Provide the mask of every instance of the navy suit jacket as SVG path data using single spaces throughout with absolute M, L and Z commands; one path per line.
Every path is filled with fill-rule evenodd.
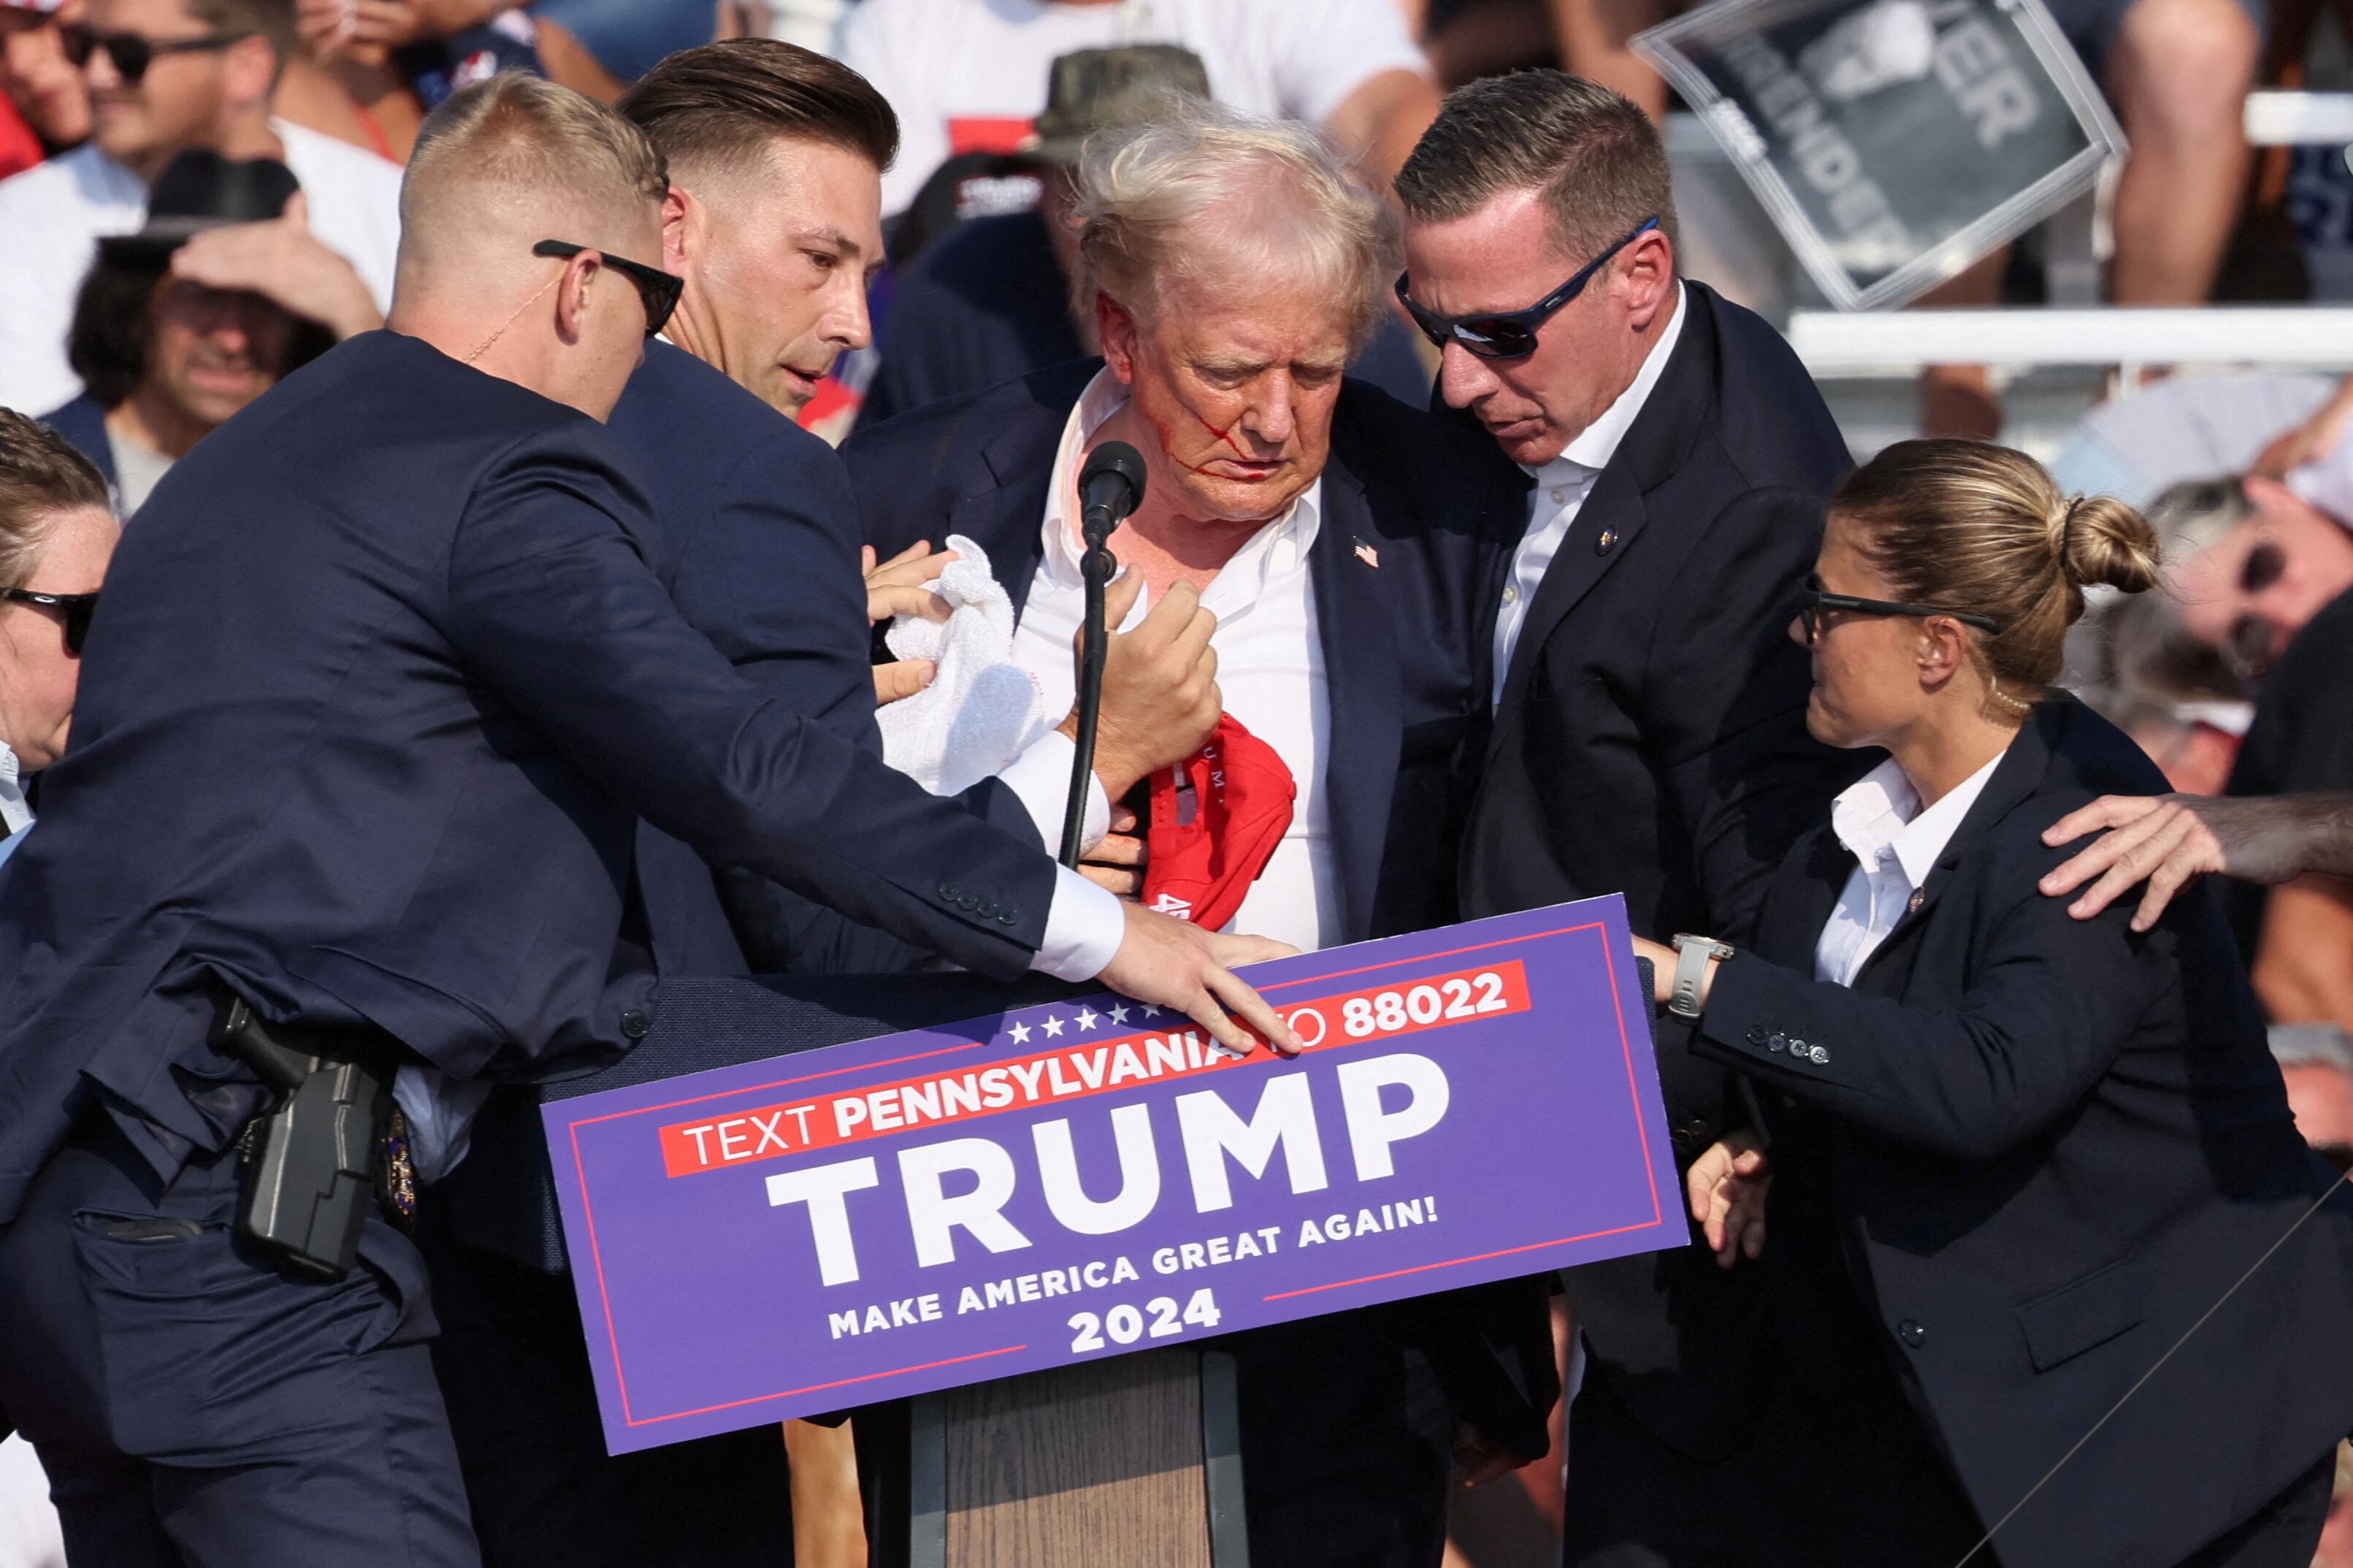
M 1324 771 L 1344 942 L 1445 924 L 1453 918 L 1453 870 L 1462 805 L 1461 754 L 1485 733 L 1495 582 L 1519 530 L 1524 478 L 1486 442 L 1354 381 L 1343 384 L 1323 484 L 1323 513 L 1310 563 L 1330 700 L 1330 747 Z M 884 557 L 922 538 L 939 547 L 953 531 L 980 543 L 1019 615 L 1043 552 L 1042 523 L 1055 458 L 1070 413 L 1103 363 L 1096 359 L 1044 370 L 980 395 L 856 430 L 845 450 L 868 540 Z M 1356 553 L 1368 546 L 1377 567 Z
M 1808 657 L 1787 635 L 1801 584 L 1814 564 L 1827 496 L 1850 466 L 1845 442 L 1802 365 L 1768 322 L 1686 280 L 1682 332 L 1648 399 L 1592 488 L 1533 598 L 1513 654 L 1465 839 L 1460 887 L 1464 915 L 1483 916 L 1615 891 L 1623 894 L 1633 931 L 1661 941 L 1685 931 L 1745 942 L 1769 877 L 1791 842 L 1818 821 L 1858 764 L 1807 737 Z M 1746 1438 L 1762 1364 L 1751 1272 L 1722 1270 L 1697 1247 L 1606 1260 L 1571 1271 L 1570 1295 L 1592 1352 L 1591 1364 L 1651 1433 L 1694 1458 L 1718 1458 Z M 1698 1154 L 1739 1110 L 1720 1064 L 1694 1056 L 1679 1021 L 1658 1024 L 1658 1058 L 1672 1135 L 1683 1160 Z
M 714 368 L 669 343 L 651 342 L 607 425 L 612 437 L 650 499 L 660 551 L 655 568 L 680 613 L 744 674 L 792 712 L 880 758 L 855 498 L 836 451 Z M 925 954 L 741 868 L 712 868 L 681 841 L 646 823 L 639 827 L 638 870 L 659 968 L 664 975 L 877 971 L 909 966 Z M 1029 844 L 1038 842 L 1035 826 L 1012 792 L 988 780 L 960 797 L 968 808 Z
M 1697 1048 L 1798 1102 L 1802 1114 L 1777 1118 L 1778 1166 L 1772 1208 L 1828 1206 L 1874 1329 L 1856 1353 L 1898 1367 L 1987 1525 L 2001 1518 L 2276 1241 L 2287 1241 L 2006 1527 L 1995 1545 L 2008 1568 L 2091 1568 L 2178 1562 L 2265 1503 L 2330 1449 L 2353 1420 L 2353 1209 L 2343 1194 L 2297 1230 L 2296 1221 L 2335 1179 L 2296 1134 L 2260 1015 L 2211 893 L 2194 889 L 2146 936 L 2129 930 L 2130 901 L 2081 922 L 2036 884 L 2071 852 L 2042 843 L 2048 825 L 2101 795 L 2161 793 L 2163 777 L 2130 741 L 2089 710 L 2063 696 L 2041 705 L 1994 771 L 1905 915 L 1848 987 L 1813 980 L 1815 943 L 1855 863 L 1825 822 L 1799 842 L 1769 885 L 1751 949 L 1722 966 L 1699 1026 Z M 1803 1378 L 1799 1396 L 1838 1403 L 1834 1375 Z
M 1321 522 L 1309 562 L 1330 700 L 1330 750 L 1324 773 L 1343 942 L 1441 925 L 1453 919 L 1454 866 L 1465 784 L 1463 761 L 1483 744 L 1496 586 L 1519 531 L 1525 479 L 1488 442 L 1351 380 L 1340 393 L 1323 481 Z M 1019 614 L 1043 552 L 1042 523 L 1057 450 L 1070 415 L 1101 361 L 1050 368 L 979 395 L 856 431 L 845 450 L 869 541 L 886 556 L 921 538 L 938 544 L 954 532 L 980 543 Z M 1496 1439 L 1533 1458 L 1546 1449 L 1546 1417 L 1558 1392 L 1543 1290 L 1524 1281 L 1400 1303 L 1396 1319 L 1427 1353 L 1460 1409 Z
M 104 421 L 107 410 L 93 395 L 85 392 L 42 417 L 42 422 L 66 438 L 98 468 L 111 492 L 119 483 Z
M 1020 974 L 1041 940 L 1055 868 L 1037 848 L 976 821 L 749 682 L 677 613 L 649 563 L 663 554 L 656 526 L 597 423 L 402 335 L 354 338 L 290 377 L 175 464 L 120 548 L 89 641 L 71 746 L 45 781 L 43 817 L 0 889 L 0 1219 L 7 1218 L 96 1086 L 107 1091 L 166 1171 L 193 1146 L 224 1148 L 254 1107 L 250 1077 L 206 1041 L 214 986 L 234 988 L 270 1021 L 378 1026 L 426 1060 L 459 1076 L 536 1076 L 562 1059 L 608 1060 L 645 1030 L 654 989 L 628 878 L 639 816 L 722 864 L 742 865 L 987 974 Z

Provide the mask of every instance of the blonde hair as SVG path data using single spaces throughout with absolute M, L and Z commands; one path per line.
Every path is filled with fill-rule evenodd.
M 1387 201 L 1355 175 L 1322 133 L 1298 122 L 1256 118 L 1188 96 L 1171 95 L 1163 112 L 1149 121 L 1099 130 L 1082 144 L 1078 173 L 1079 271 L 1077 296 L 1087 318 L 1099 290 L 1143 317 L 1156 310 L 1170 283 L 1229 288 L 1241 279 L 1270 279 L 1303 284 L 1342 305 L 1352 349 L 1360 345 L 1378 315 L 1383 292 L 1400 267 L 1396 219 Z
M 1996 700 L 2017 710 L 2042 694 L 2061 671 L 2066 629 L 2084 614 L 2085 586 L 2101 584 L 2131 595 L 2158 584 L 2162 554 L 2155 531 L 2137 510 L 2110 497 L 2063 494 L 2044 467 L 2026 454 L 1991 444 L 1961 439 L 1916 439 L 1894 444 L 1850 475 L 1831 500 L 1830 511 L 1860 526 L 1864 556 L 1889 583 L 1897 600 L 1989 618 L 1999 629 L 1971 633 L 1972 654 Z
M 427 118 L 419 132 L 401 184 L 400 213 L 404 231 L 430 221 L 429 213 L 469 187 L 494 186 L 600 214 L 664 200 L 669 185 L 665 159 L 643 131 L 613 110 L 572 89 L 519 71 L 507 71 L 459 90 Z

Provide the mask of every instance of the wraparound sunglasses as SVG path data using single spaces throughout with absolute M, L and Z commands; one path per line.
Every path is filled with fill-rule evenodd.
M 1457 342 L 1478 357 L 1499 360 L 1526 357 L 1538 347 L 1538 329 L 1552 316 L 1577 297 L 1602 266 L 1640 236 L 1657 227 L 1660 220 L 1653 216 L 1616 241 L 1551 293 L 1529 308 L 1514 311 L 1473 314 L 1451 318 L 1436 315 L 1413 300 L 1409 292 L 1409 274 L 1400 275 L 1396 285 L 1397 295 L 1427 338 L 1441 350 L 1450 342 Z

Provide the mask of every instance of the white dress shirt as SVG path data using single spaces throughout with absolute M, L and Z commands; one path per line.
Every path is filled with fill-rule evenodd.
M 1338 904 L 1329 847 L 1329 809 L 1321 773 L 1329 744 L 1329 701 L 1310 571 L 1309 553 L 1320 525 L 1320 479 L 1282 516 L 1260 528 L 1202 592 L 1202 605 L 1219 617 L 1212 641 L 1225 710 L 1282 758 L 1297 788 L 1291 825 L 1227 929 L 1271 937 L 1310 951 L 1335 942 Z M 1128 400 L 1125 388 L 1106 370 L 1092 381 L 1066 424 L 1042 523 L 1044 549 L 1014 637 L 1013 657 L 1038 681 L 1051 712 L 1068 712 L 1075 693 L 1071 643 L 1084 613 L 1076 481 L 1087 439 Z M 1063 740 L 1053 792 L 1044 802 L 1017 776 L 1039 747 L 999 775 L 1020 793 L 1051 841 L 1058 840 L 1071 752 Z M 1148 612 L 1147 595 L 1141 595 L 1123 629 L 1137 625 Z
M 1858 861 L 1819 938 L 1816 952 L 1816 979 L 1849 986 L 1874 952 L 1907 912 L 1911 903 L 2002 758 L 1998 754 L 1925 811 L 1915 788 L 1892 758 L 1836 796 L 1831 810 L 1832 832 Z
M 1514 652 L 1535 595 L 1598 479 L 1613 457 L 1660 378 L 1678 340 L 1686 314 L 1686 300 L 1678 279 L 1672 314 L 1630 384 L 1602 415 L 1570 442 L 1560 456 L 1537 468 L 1521 465 L 1535 479 L 1526 530 L 1514 553 L 1511 574 L 1503 593 L 1494 631 L 1492 702 L 1500 702 Z

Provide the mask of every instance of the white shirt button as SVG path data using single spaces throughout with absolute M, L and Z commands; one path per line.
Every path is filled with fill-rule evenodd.
M 1555 487 L 1549 492 L 1551 500 L 1556 504 L 1566 503 L 1567 494 L 1565 489 Z
M 1519 591 L 1516 584 L 1511 584 L 1506 585 L 1502 595 L 1503 602 L 1507 605 L 1515 604 L 1519 597 Z

